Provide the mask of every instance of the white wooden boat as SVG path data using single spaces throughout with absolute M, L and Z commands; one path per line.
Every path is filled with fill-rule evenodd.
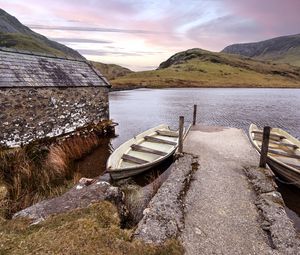
M 290 183 L 300 188 L 300 142 L 295 138 L 288 133 L 281 129 L 277 128 L 272 128 L 270 133 L 269 148 L 268 153 L 267 162 L 271 169 Z M 250 140 L 259 153 L 260 152 L 262 143 L 263 131 L 259 129 L 255 124 L 251 124 L 249 130 L 249 134 Z
M 170 130 L 170 128 L 166 125 L 160 125 L 150 129 L 125 142 L 112 153 L 107 162 L 107 171 L 110 175 L 112 179 L 120 179 L 139 174 L 159 164 L 168 158 L 173 155 L 178 146 L 178 132 Z

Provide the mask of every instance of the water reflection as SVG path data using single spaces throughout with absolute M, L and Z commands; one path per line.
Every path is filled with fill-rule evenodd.
M 282 181 L 279 179 L 277 183 L 278 183 L 278 191 L 281 193 L 287 207 L 286 209 L 287 213 L 294 223 L 294 225 L 299 232 L 300 232 L 300 205 L 299 201 L 300 195 L 300 189 L 296 188 L 295 186 L 286 184 Z
M 110 92 L 110 107 L 111 117 L 120 124 L 117 130 L 120 136 L 112 142 L 115 148 L 138 133 L 159 124 L 164 123 L 168 124 L 173 128 L 177 128 L 179 115 L 184 115 L 186 122 L 190 123 L 192 120 L 192 108 L 194 104 L 198 104 L 198 111 L 197 118 L 202 124 L 212 125 L 227 126 L 241 128 L 247 131 L 251 123 L 255 123 L 260 126 L 268 125 L 285 129 L 294 136 L 300 138 L 300 89 L 211 89 L 165 89 L 161 90 L 141 89 L 129 91 Z
M 107 137 L 103 138 L 101 138 L 99 146 L 91 153 L 87 155 L 82 159 L 74 162 L 74 168 L 75 172 L 80 173 L 80 176 L 83 176 L 87 178 L 93 178 L 103 174 L 102 173 L 106 170 L 106 163 L 112 151 L 113 151 L 111 143 L 111 138 Z

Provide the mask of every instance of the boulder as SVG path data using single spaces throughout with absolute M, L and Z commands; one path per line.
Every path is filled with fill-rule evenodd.
M 80 208 L 84 208 L 88 206 L 93 203 L 105 200 L 112 202 L 116 205 L 120 213 L 121 219 L 128 213 L 124 204 L 124 195 L 122 191 L 117 187 L 113 186 L 107 182 L 99 179 L 92 179 L 82 178 L 77 185 L 67 192 L 61 196 L 46 200 L 40 202 L 18 212 L 13 215 L 13 218 L 25 217 L 31 219 L 35 225 L 36 224 L 50 216 L 56 214 L 62 213 L 76 209 Z

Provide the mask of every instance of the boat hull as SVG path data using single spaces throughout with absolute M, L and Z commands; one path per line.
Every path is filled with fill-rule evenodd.
M 300 188 L 300 170 L 297 169 L 288 164 L 287 164 L 276 157 L 276 154 L 272 156 L 268 154 L 267 161 L 267 163 L 272 170 L 279 176 L 281 177 L 290 184 L 291 184 L 299 188 Z M 251 124 L 249 130 L 249 137 L 252 144 L 260 154 L 261 150 L 260 146 L 254 136 L 253 132 L 257 131 L 259 129 L 253 124 Z M 276 129 L 274 129 L 276 133 L 281 135 L 284 137 L 285 141 L 290 141 L 292 145 L 293 143 L 299 146 L 300 146 L 299 141 L 295 138 L 290 135 L 286 132 L 280 129 L 279 129 L 274 128 Z M 297 151 L 299 150 L 298 148 Z
M 109 172 L 110 175 L 113 180 L 123 179 L 126 178 L 141 174 L 142 173 L 151 169 L 161 164 L 166 160 L 171 158 L 172 157 L 174 153 L 173 154 L 168 156 L 168 157 L 163 159 L 163 160 L 156 162 L 149 166 L 137 168 L 127 169 L 118 170 L 110 171 Z
M 138 135 L 119 146 L 112 154 L 108 160 L 107 165 L 107 171 L 114 180 L 130 177 L 144 172 L 160 164 L 171 157 L 175 152 L 178 146 L 178 131 L 171 130 L 168 126 L 163 124 L 148 130 Z
M 281 177 L 290 184 L 292 184 L 299 188 L 300 188 L 300 173 L 293 171 L 292 170 L 277 162 L 269 158 L 267 159 L 267 163 L 273 171 Z

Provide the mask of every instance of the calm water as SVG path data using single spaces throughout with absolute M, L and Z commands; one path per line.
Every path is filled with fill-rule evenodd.
M 251 122 L 261 126 L 267 125 L 283 128 L 296 137 L 300 138 L 300 89 L 213 89 L 206 88 L 202 89 L 142 89 L 127 91 L 110 92 L 110 117 L 120 124 L 117 130 L 119 137 L 113 141 L 113 145 L 117 146 L 137 134 L 158 124 L 165 123 L 177 129 L 179 115 L 185 116 L 185 121 L 191 124 L 192 118 L 192 109 L 194 104 L 198 104 L 198 111 L 197 120 L 203 124 L 225 126 L 241 128 L 247 131 Z
M 135 135 L 156 125 L 163 123 L 169 124 L 172 128 L 177 128 L 178 122 L 178 116 L 183 115 L 187 124 L 192 122 L 192 109 L 194 104 L 198 104 L 198 111 L 197 120 L 203 124 L 224 126 L 241 128 L 246 131 L 248 130 L 250 123 L 255 123 L 259 126 L 270 125 L 268 126 L 283 128 L 294 136 L 300 139 L 300 89 L 217 89 L 205 88 L 203 89 L 142 89 L 127 91 L 110 92 L 110 114 L 112 119 L 119 123 L 117 130 L 118 137 L 113 140 L 112 144 L 115 148 L 125 141 L 131 138 Z M 287 211 L 289 215 L 293 220 L 298 230 L 300 230 L 300 190 L 284 185 L 280 185 L 280 190 L 288 207 Z

